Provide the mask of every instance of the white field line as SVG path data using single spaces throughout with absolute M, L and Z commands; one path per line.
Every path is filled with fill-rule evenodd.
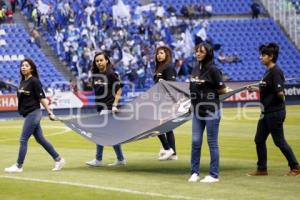
M 47 134 L 43 136 L 49 137 L 52 136 L 61 135 L 66 133 L 70 131 L 71 129 L 67 127 L 57 126 L 47 126 L 41 129 L 50 128 L 60 128 L 65 130 L 58 132 L 56 132 L 51 134 Z M 18 138 L 8 138 L 6 139 L 0 139 L 0 142 L 13 141 L 17 141 L 20 139 Z M 5 127 L 1 126 L 1 128 L 16 128 L 14 127 L 9 126 Z
M 133 194 L 146 196 L 159 197 L 173 199 L 192 200 L 213 200 L 215 199 L 210 199 L 196 198 L 187 196 L 171 195 L 164 194 L 151 192 L 145 192 L 134 190 L 129 189 L 112 187 L 96 185 L 79 183 L 73 182 L 62 181 L 58 181 L 43 179 L 20 177 L 12 176 L 0 175 L 0 178 L 5 179 L 10 179 L 17 180 L 34 182 L 43 183 L 57 184 L 64 185 L 80 187 L 85 188 L 99 189 L 104 190 L 118 192 Z

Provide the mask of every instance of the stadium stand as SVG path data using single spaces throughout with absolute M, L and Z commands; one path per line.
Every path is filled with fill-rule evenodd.
M 49 87 L 54 82 L 60 82 L 65 81 L 64 78 L 49 61 L 36 44 L 32 42 L 30 35 L 26 32 L 23 26 L 18 24 L 0 24 L 0 35 L 1 41 L 5 41 L 5 45 L 1 45 L 0 52 L 0 69 L 1 79 L 7 80 L 11 79 L 16 85 L 20 78 L 19 67 L 20 61 L 26 57 L 32 58 L 39 68 L 40 76 L 45 88 Z M 6 90 L 3 90 L 3 94 L 4 93 L 10 92 Z
M 250 6 L 252 2 L 252 0 L 245 0 L 241 1 L 237 0 L 225 0 L 227 1 L 219 0 L 169 0 L 154 0 L 151 2 L 156 3 L 162 3 L 162 5 L 167 9 L 171 4 L 176 10 L 178 15 L 179 13 L 180 15 L 180 10 L 183 6 L 188 5 L 196 5 L 198 9 L 200 5 L 209 6 L 211 6 L 212 10 L 212 14 L 216 15 L 233 14 L 246 14 L 251 12 Z
M 289 0 L 291 3 L 292 1 L 292 3 L 296 9 L 298 14 L 299 12 L 300 14 L 300 0 Z
M 264 43 L 276 41 L 280 45 L 281 53 L 278 62 L 287 75 L 287 76 L 294 77 L 300 74 L 300 70 L 298 66 L 300 66 L 300 56 L 299 52 L 273 19 L 267 18 L 268 19 L 250 20 L 227 20 L 215 21 L 210 24 L 209 32 L 214 40 L 222 44 L 222 49 L 226 52 L 232 52 L 240 56 L 241 62 L 226 64 L 219 63 L 219 65 L 230 77 L 233 81 L 252 80 L 259 80 L 265 69 L 261 66 L 258 53 L 258 46 Z

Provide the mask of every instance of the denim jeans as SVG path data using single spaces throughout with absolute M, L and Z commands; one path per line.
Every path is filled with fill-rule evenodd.
M 121 145 L 114 145 L 113 147 L 118 160 L 121 161 L 125 160 L 124 159 L 123 153 L 122 152 Z M 96 159 L 100 161 L 102 160 L 103 154 L 103 148 L 105 148 L 101 145 L 97 145 L 96 148 Z
M 118 160 L 121 161 L 125 160 L 124 159 L 124 157 L 122 152 L 121 145 L 114 145 L 113 147 Z M 104 147 L 101 145 L 96 145 L 96 159 L 100 161 L 102 160 L 103 155 L 103 151 Z M 98 114 L 100 115 L 107 114 L 111 112 L 110 110 L 103 110 Z
M 174 151 L 174 155 L 176 155 L 176 150 L 175 141 L 174 132 L 172 131 L 170 131 L 160 135 L 157 137 L 159 138 L 164 149 L 165 150 L 169 150 L 171 147 Z
M 266 140 L 270 133 L 276 146 L 279 148 L 287 160 L 289 165 L 291 169 L 299 168 L 299 164 L 291 148 L 285 139 L 284 134 L 283 125 L 285 118 L 286 114 L 285 110 L 264 114 L 259 121 L 257 126 L 257 130 L 255 138 L 256 147 L 258 160 L 257 165 L 257 170 L 267 170 L 267 155 Z
M 212 177 L 217 178 L 219 177 L 219 157 L 218 136 L 220 119 L 221 119 L 220 111 L 216 111 L 213 116 L 208 115 L 204 117 L 200 117 L 195 114 L 193 115 L 192 124 L 192 140 L 191 163 L 191 174 L 195 173 L 199 174 L 200 172 L 200 161 L 202 142 L 204 130 L 206 127 L 207 133 L 207 137 L 210 154 L 210 166 L 209 173 Z
M 28 141 L 31 135 L 33 135 L 35 139 L 39 144 L 43 146 L 43 147 L 52 157 L 55 160 L 59 159 L 59 155 L 55 150 L 53 146 L 44 138 L 42 130 L 40 125 L 40 121 L 42 117 L 42 114 L 39 108 L 29 113 L 25 118 L 25 122 L 24 120 L 23 129 L 20 138 L 20 145 L 18 157 L 17 164 L 21 166 L 24 162 L 27 151 Z

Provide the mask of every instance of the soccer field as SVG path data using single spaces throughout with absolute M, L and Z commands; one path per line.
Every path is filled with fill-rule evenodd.
M 185 124 L 175 130 L 177 150 L 179 159 L 175 161 L 157 161 L 160 144 L 158 137 L 123 145 L 123 149 L 128 165 L 117 167 L 106 166 L 97 168 L 86 167 L 85 162 L 93 158 L 95 153 L 95 145 L 68 129 L 61 122 L 52 122 L 45 118 L 41 121 L 45 135 L 67 162 L 65 167 L 62 171 L 56 172 L 51 171 L 54 163 L 46 151 L 31 138 L 23 172 L 19 174 L 10 174 L 4 173 L 4 168 L 16 162 L 19 143 L 18 139 L 22 125 L 22 120 L 0 121 L 0 150 L 1 154 L 0 165 L 0 200 L 26 200 L 41 199 L 45 200 L 60 199 L 66 200 L 121 199 L 187 199 L 218 200 L 247 199 L 298 200 L 300 195 L 300 177 L 288 177 L 284 176 L 289 170 L 287 162 L 279 150 L 274 144 L 270 136 L 268 140 L 268 155 L 269 177 L 247 177 L 245 173 L 255 170 L 256 164 L 256 156 L 255 145 L 253 141 L 259 112 L 258 108 L 249 108 L 245 110 L 240 110 L 236 108 L 225 108 L 223 112 L 223 117 L 221 121 L 219 136 L 220 154 L 220 182 L 215 184 L 193 183 L 188 182 L 189 175 L 191 142 L 191 121 Z M 285 135 L 288 142 L 292 147 L 298 159 L 300 159 L 300 106 L 288 106 L 287 111 L 287 116 L 285 124 Z M 209 160 L 209 152 L 205 136 L 202 152 L 201 173 L 202 177 L 208 174 Z M 115 160 L 115 156 L 111 147 L 105 147 L 104 152 L 104 162 L 107 164 Z

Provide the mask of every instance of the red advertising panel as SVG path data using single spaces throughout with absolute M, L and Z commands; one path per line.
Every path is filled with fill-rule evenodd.
M 18 106 L 18 100 L 16 95 L 14 94 L 10 94 L 6 95 L 0 95 L 0 111 L 16 111 Z
M 225 101 L 230 102 L 237 102 L 254 101 L 258 101 L 259 99 L 259 92 L 253 92 L 251 93 L 246 90 L 239 92 L 225 100 Z

